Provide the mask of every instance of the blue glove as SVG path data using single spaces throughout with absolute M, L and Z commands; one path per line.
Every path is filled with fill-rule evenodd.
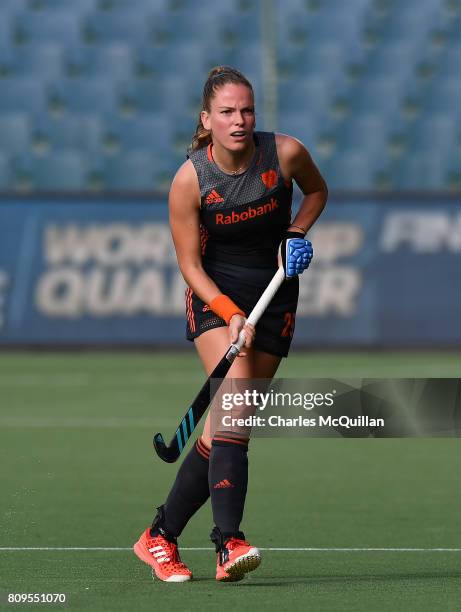
M 302 273 L 309 266 L 313 256 L 313 250 L 311 242 L 305 239 L 303 234 L 296 232 L 292 232 L 288 231 L 280 246 L 280 254 L 285 273 L 286 278 L 291 278 Z

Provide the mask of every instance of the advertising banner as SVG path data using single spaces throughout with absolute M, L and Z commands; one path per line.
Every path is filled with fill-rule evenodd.
M 167 201 L 124 199 L 63 199 L 54 200 L 4 199 L 0 201 L 0 345 L 160 345 L 185 346 L 185 323 L 184 282 L 179 271 L 168 225 Z M 330 201 L 321 218 L 308 235 L 314 246 L 314 260 L 309 270 L 300 279 L 300 294 L 294 346 L 367 346 L 374 347 L 425 346 L 457 346 L 461 344 L 461 327 L 457 324 L 461 301 L 458 258 L 461 247 L 461 202 L 381 200 L 358 201 Z

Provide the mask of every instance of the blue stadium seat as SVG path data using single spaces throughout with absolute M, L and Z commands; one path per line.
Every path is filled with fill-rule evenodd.
M 307 113 L 301 112 L 291 112 L 289 113 L 280 113 L 277 127 L 277 131 L 283 133 L 293 136 L 301 140 L 311 153 L 315 160 L 322 156 L 317 148 L 318 138 L 329 130 L 330 124 L 325 118 L 320 121 L 318 116 L 311 116 Z
M 416 62 L 420 57 L 420 49 L 412 41 L 404 40 L 405 41 L 394 43 L 387 43 L 376 48 L 366 60 L 363 73 L 365 77 L 371 77 L 375 79 L 383 78 L 388 79 L 393 79 L 402 81 L 414 73 Z
M 97 8 L 102 12 L 113 13 L 127 11 L 133 11 L 137 13 L 142 12 L 146 14 L 155 11 L 163 11 L 169 9 L 170 0 L 96 0 Z
M 186 113 L 192 116 L 196 116 L 201 98 L 201 82 L 193 72 L 192 75 L 184 75 L 184 78 L 179 79 L 175 76 L 168 75 L 162 78 L 142 79 L 134 79 L 123 87 L 120 91 L 121 106 L 135 109 L 139 112 L 145 112 L 150 113 L 162 110 L 167 114 L 173 115 Z M 190 76 L 195 77 L 192 82 Z
M 27 151 L 30 139 L 30 123 L 28 115 L 24 113 L 13 112 L 9 113 L 0 113 L 0 149 L 11 154 L 15 154 Z
M 5 191 L 12 188 L 12 175 L 10 166 L 10 162 L 8 156 L 4 152 L 0 151 L 0 189 Z
M 461 82 L 452 76 L 448 76 L 440 79 L 433 79 L 430 88 L 426 93 L 423 99 L 423 107 L 426 112 L 439 113 L 452 113 L 458 116 L 461 116 Z
M 459 128 L 460 124 L 459 117 L 455 115 L 446 113 L 425 115 L 413 125 L 408 136 L 410 155 L 416 152 L 424 152 L 437 151 L 442 154 L 452 152 L 459 137 Z
M 443 189 L 446 185 L 446 178 L 449 166 L 449 159 L 436 150 L 431 151 L 415 151 L 403 158 L 395 172 L 395 187 L 399 189 L 425 190 L 429 189 L 436 190 Z
M 27 0 L 2 0 L 1 5 L 1 9 L 0 9 L 2 17 L 1 20 L 7 20 L 11 18 L 15 14 L 23 12 L 27 7 Z
M 37 42 L 56 42 L 64 45 L 71 44 L 75 44 L 80 40 L 81 34 L 81 21 L 79 18 L 65 10 L 60 9 L 56 11 L 51 11 L 44 13 L 24 13 L 16 17 L 14 34 L 17 41 L 22 43 Z
M 64 114 L 58 117 L 53 117 L 46 114 L 42 114 L 35 117 L 32 132 L 32 141 L 34 149 L 38 151 L 58 150 L 67 149 L 74 149 L 86 154 L 101 153 L 103 128 L 101 118 L 97 115 Z
M 436 73 L 436 77 L 448 80 L 458 74 L 461 63 L 461 41 L 448 46 L 438 59 L 438 63 Z
M 0 112 L 8 111 L 29 112 L 37 112 L 44 108 L 45 100 L 45 93 L 43 85 L 38 79 L 22 77 L 24 78 L 6 78 L 0 80 Z
M 341 190 L 369 190 L 373 189 L 375 182 L 375 176 L 378 165 L 376 160 L 360 151 L 350 151 L 346 153 L 342 153 L 325 165 L 324 175 L 330 188 Z
M 155 76 L 161 79 L 165 76 L 170 76 L 183 73 L 187 68 L 187 72 L 202 76 L 204 79 L 210 67 L 210 61 L 207 46 L 197 45 L 197 43 L 183 42 L 178 41 L 178 44 L 171 47 L 154 47 L 150 45 L 139 46 L 136 52 L 136 70 L 139 75 Z
M 281 5 L 283 13 L 279 18 L 279 27 L 282 34 L 282 42 L 285 37 L 294 41 L 307 44 L 322 42 L 339 41 L 343 42 L 360 39 L 362 25 L 361 20 L 354 14 L 350 12 L 338 14 L 322 13 L 316 14 L 307 19 L 300 19 L 298 11 L 291 12 L 285 9 L 285 5 Z
M 147 39 L 149 31 L 149 21 L 143 13 L 130 10 L 116 12 L 102 12 L 93 14 L 85 18 L 83 28 L 85 41 L 91 43 L 108 43 L 119 42 L 131 44 L 135 41 L 139 44 Z
M 305 0 L 288 0 L 290 1 L 279 5 L 280 15 L 288 9 L 292 13 L 298 13 L 300 19 L 309 19 L 317 14 L 330 15 L 336 15 L 345 13 L 359 16 L 370 7 L 370 0 L 355 0 L 352 2 L 344 2 L 344 0 L 320 0 L 320 2 L 314 2 L 310 3 Z
M 157 46 L 162 46 L 170 48 L 174 45 L 182 43 L 197 43 L 197 37 L 200 36 L 209 47 L 214 46 L 219 49 L 224 47 L 228 42 L 228 37 L 225 39 L 223 35 L 223 30 L 229 27 L 231 34 L 234 30 L 235 16 L 231 19 L 221 17 L 217 22 L 214 18 L 214 13 L 203 13 L 197 10 L 187 14 L 175 13 L 170 13 L 166 11 L 160 12 L 150 19 L 149 30 L 149 42 Z M 246 25 L 245 30 L 249 27 Z
M 378 39 L 388 43 L 393 42 L 402 42 L 409 41 L 416 45 L 421 43 L 426 39 L 429 32 L 433 27 L 436 18 L 438 14 L 438 6 L 421 4 L 417 9 L 413 8 L 405 3 L 401 3 L 386 15 L 377 19 L 371 19 L 368 24 L 368 28 Z
M 104 182 L 107 189 L 114 190 L 153 190 L 158 188 L 159 178 L 167 172 L 168 166 L 163 155 L 155 155 L 147 151 L 133 151 L 119 155 L 115 158 L 106 160 L 104 170 Z
M 67 110 L 71 112 L 90 113 L 98 113 L 113 112 L 116 110 L 117 100 L 113 81 L 109 78 L 83 78 L 79 79 L 64 79 L 57 81 L 50 85 L 48 93 L 49 105 L 51 110 Z
M 287 79 L 281 79 L 279 82 L 278 93 L 280 113 L 299 112 L 304 112 L 310 115 L 314 116 L 322 114 L 331 107 L 335 97 L 341 95 L 342 88 L 335 83 L 328 83 L 324 78 L 318 77 L 313 78 Z
M 40 80 L 45 81 L 61 76 L 62 72 L 62 48 L 57 43 L 44 43 L 41 42 L 25 46 L 20 46 L 13 49 L 10 60 L 10 68 L 13 75 L 22 76 L 35 77 Z
M 364 113 L 346 119 L 341 127 L 336 129 L 338 148 L 338 154 L 351 150 L 362 151 L 363 155 L 376 155 L 380 153 L 384 156 L 386 155 L 386 147 L 388 136 L 388 123 L 385 117 L 374 113 Z
M 135 149 L 143 149 L 149 151 L 154 151 L 160 155 L 168 151 L 171 145 L 172 135 L 172 129 L 164 114 L 157 114 L 145 115 L 122 119 L 117 116 L 107 119 L 103 137 L 107 146 L 115 150 L 120 149 L 123 151 L 127 151 Z
M 441 8 L 440 0 L 406 0 L 402 4 L 401 0 L 391 0 L 391 2 L 387 2 L 387 9 L 390 14 L 395 14 L 397 18 L 401 17 L 403 19 L 418 20 L 418 13 L 421 13 L 427 17 L 430 17 L 433 13 Z
M 131 78 L 134 70 L 133 50 L 131 46 L 125 43 L 113 43 L 102 46 L 82 46 L 72 47 L 67 50 L 64 61 L 66 66 L 66 71 L 69 76 L 75 76 L 92 77 L 99 76 L 112 79 L 114 81 L 118 81 Z
M 46 190 L 84 190 L 87 185 L 87 164 L 84 155 L 77 151 L 71 150 L 64 150 L 57 153 L 52 153 L 44 157 L 39 157 L 25 156 L 18 159 L 16 163 L 16 172 L 18 176 L 27 178 L 31 185 L 31 189 Z
M 364 78 L 349 94 L 349 102 L 352 113 L 360 113 L 364 112 L 371 113 L 378 113 L 385 117 L 394 116 L 398 113 L 404 95 L 402 92 L 402 83 L 392 77 L 387 78 Z
M 341 45 L 333 41 L 311 46 L 308 45 L 300 48 L 288 45 L 280 49 L 277 55 L 280 74 L 298 78 L 303 75 L 310 77 L 315 76 L 331 80 L 338 76 L 344 69 L 345 58 L 344 51 Z
M 229 53 L 230 64 L 244 73 L 254 73 L 260 75 L 262 70 L 263 49 L 262 49 L 260 41 L 256 43 L 248 43 L 231 50 Z
M 10 49 L 11 45 L 11 30 L 9 20 L 4 15 L 0 21 L 0 51 L 3 51 L 7 49 Z
M 37 12 L 49 12 L 59 10 L 65 10 L 68 14 L 79 15 L 95 10 L 98 0 L 22 0 L 22 3 L 28 5 L 29 10 Z M 16 0 L 8 0 L 12 2 Z

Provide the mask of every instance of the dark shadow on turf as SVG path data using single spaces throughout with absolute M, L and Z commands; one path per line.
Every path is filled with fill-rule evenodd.
M 356 575 L 340 576 L 307 576 L 287 577 L 283 579 L 278 578 L 276 579 L 267 578 L 251 579 L 245 582 L 232 584 L 232 586 L 243 588 L 263 587 L 272 586 L 285 586 L 288 584 L 305 584 L 340 583 L 356 583 L 372 581 L 391 582 L 410 580 L 421 580 L 447 578 L 457 579 L 461 579 L 461 572 L 441 573 L 432 573 L 398 574 L 393 574 L 389 575 L 385 574 Z

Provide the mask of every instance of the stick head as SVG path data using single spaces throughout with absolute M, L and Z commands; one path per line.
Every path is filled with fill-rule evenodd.
M 170 446 L 171 447 L 166 446 L 165 442 L 161 433 L 154 434 L 153 443 L 154 447 L 157 454 L 162 460 L 169 463 L 173 463 L 178 459 L 180 455 L 180 451 L 179 446 L 175 438 Z

